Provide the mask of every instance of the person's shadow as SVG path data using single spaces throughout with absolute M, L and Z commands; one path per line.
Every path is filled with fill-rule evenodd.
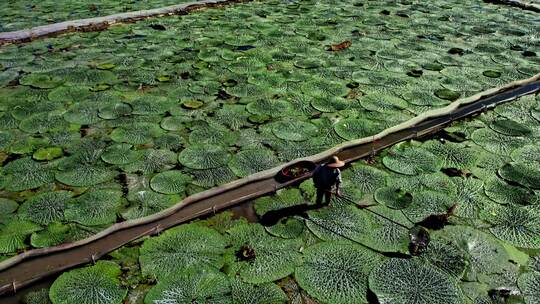
M 304 204 L 296 205 L 276 210 L 269 211 L 264 214 L 260 219 L 259 223 L 265 226 L 272 226 L 278 223 L 282 219 L 287 217 L 298 216 L 305 218 L 308 218 L 307 211 L 314 210 L 328 206 L 323 204 L 319 205 L 315 204 L 309 205 L 305 203 Z

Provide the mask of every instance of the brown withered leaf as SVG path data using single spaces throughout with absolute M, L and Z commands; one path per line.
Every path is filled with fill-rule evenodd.
M 333 51 L 338 51 L 343 50 L 349 48 L 352 44 L 352 43 L 349 39 L 338 44 L 332 44 L 328 50 Z

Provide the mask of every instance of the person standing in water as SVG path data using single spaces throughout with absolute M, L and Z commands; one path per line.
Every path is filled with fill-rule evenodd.
M 346 164 L 337 157 L 338 156 L 333 156 L 330 161 L 317 167 L 313 174 L 313 181 L 316 188 L 316 205 L 322 204 L 323 196 L 324 196 L 326 205 L 330 205 L 332 194 L 332 188 L 335 187 L 335 192 L 336 196 L 340 197 L 341 195 L 340 185 L 342 181 L 341 176 L 341 172 L 339 168 L 343 167 Z

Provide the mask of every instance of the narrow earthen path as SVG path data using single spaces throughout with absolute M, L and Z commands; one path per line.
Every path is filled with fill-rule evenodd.
M 78 243 L 74 243 L 41 250 L 34 250 L 33 254 L 21 255 L 21 259 L 15 259 L 0 268 L 0 295 L 12 294 L 22 287 L 27 286 L 39 280 L 73 267 L 93 261 L 129 242 L 144 236 L 156 234 L 163 230 L 202 216 L 206 216 L 299 182 L 311 176 L 305 176 L 291 181 L 280 183 L 273 177 L 284 165 L 205 192 L 187 199 L 174 208 L 163 213 L 149 217 L 128 225 L 121 223 L 116 227 L 103 234 Z M 423 137 L 434 133 L 443 128 L 453 121 L 479 113 L 497 105 L 540 90 L 540 74 L 529 79 L 510 84 L 502 88 L 489 90 L 448 106 L 442 109 L 436 110 L 384 131 L 377 135 L 343 144 L 337 147 L 305 159 L 320 163 L 335 154 L 348 163 L 372 155 L 380 150 L 405 140 Z

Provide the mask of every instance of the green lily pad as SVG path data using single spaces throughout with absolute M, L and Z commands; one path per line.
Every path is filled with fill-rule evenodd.
M 153 190 L 160 193 L 169 194 L 175 194 L 180 193 L 184 191 L 187 184 L 191 181 L 191 177 L 185 174 L 178 170 L 172 170 L 156 174 L 150 181 L 150 185 Z
M 120 266 L 112 262 L 106 261 L 98 261 L 96 265 L 84 268 L 72 270 L 64 273 L 54 281 L 49 294 L 53 303 L 63 304 L 80 303 L 98 303 L 121 304 L 124 298 L 127 294 L 127 289 L 122 286 L 118 278 L 121 273 Z
M 309 295 L 322 302 L 327 303 L 367 303 L 366 295 L 368 288 L 367 284 L 369 273 L 383 261 L 383 257 L 372 251 L 356 244 L 349 243 L 327 242 L 323 242 L 306 248 L 304 252 L 304 263 L 300 266 L 296 268 L 295 277 L 300 287 L 307 291 Z
M 204 169 L 208 169 L 217 168 L 227 164 L 231 156 L 226 149 L 222 147 L 217 145 L 207 144 L 200 144 L 198 145 L 192 145 L 188 147 L 181 152 L 178 157 L 179 162 L 186 167 L 199 170 Z
M 206 266 L 221 268 L 224 263 L 223 255 L 226 244 L 225 238 L 216 231 L 195 223 L 193 224 L 187 224 L 167 230 L 159 236 L 148 239 L 144 242 L 140 249 L 140 255 L 139 260 L 143 275 L 161 278 L 172 277 L 177 273 L 190 268 L 195 269 Z
M 457 280 L 434 267 L 414 259 L 389 259 L 381 265 L 375 268 L 369 275 L 369 288 L 376 294 L 378 301 L 382 304 L 399 303 L 415 303 L 419 304 L 436 303 L 463 303 L 463 295 L 457 284 Z

